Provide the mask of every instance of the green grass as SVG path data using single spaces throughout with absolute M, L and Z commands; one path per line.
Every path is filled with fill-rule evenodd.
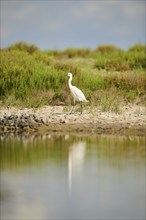
M 139 44 L 132 47 L 125 51 L 111 45 L 100 46 L 94 50 L 84 49 L 68 49 L 64 51 L 41 51 L 34 45 L 30 45 L 21 42 L 1 50 L 0 79 L 0 105 L 10 106 L 10 105 L 34 107 L 38 107 L 44 105 L 69 105 L 71 102 L 71 97 L 68 85 L 68 79 L 64 74 L 68 72 L 73 72 L 73 84 L 79 87 L 85 94 L 90 103 L 95 106 L 100 105 L 104 111 L 109 111 L 120 112 L 120 104 L 133 103 L 137 101 L 141 104 L 145 104 L 145 94 L 146 76 L 145 78 L 146 60 L 145 54 L 146 46 Z

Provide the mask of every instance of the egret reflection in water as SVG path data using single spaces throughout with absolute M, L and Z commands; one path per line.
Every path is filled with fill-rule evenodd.
M 145 215 L 145 137 L 111 136 L 83 136 L 43 134 L 44 135 L 14 135 L 8 136 L 7 134 L 2 136 L 0 144 L 1 178 L 1 193 L 0 197 L 1 203 L 1 218 L 6 219 L 97 219 L 144 219 Z
M 79 174 L 81 171 L 83 164 L 85 156 L 86 148 L 86 142 L 79 142 L 77 143 L 76 143 L 70 146 L 69 150 L 68 159 L 68 180 L 69 190 L 70 194 L 72 192 L 72 188 L 73 176 Z

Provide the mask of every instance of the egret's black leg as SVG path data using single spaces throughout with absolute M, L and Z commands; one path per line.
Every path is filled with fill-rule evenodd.
M 81 103 L 81 115 L 82 113 L 82 101 Z
M 75 102 L 75 98 L 74 101 L 70 114 L 72 114 L 73 111 L 75 107 L 76 103 Z

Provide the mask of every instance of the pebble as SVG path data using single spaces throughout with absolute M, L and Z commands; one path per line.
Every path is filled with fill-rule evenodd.
M 21 131 L 26 129 L 27 127 L 31 127 L 38 123 L 43 123 L 44 125 L 44 123 L 43 119 L 40 119 L 35 116 L 36 115 L 28 114 L 24 113 L 23 115 L 23 112 L 20 116 L 12 114 L 10 115 L 6 115 L 5 113 L 5 115 L 0 117 L 0 129 L 1 133 L 3 130 L 4 132 L 9 130 L 14 131 L 12 130 L 17 130 L 17 131 L 21 130 Z

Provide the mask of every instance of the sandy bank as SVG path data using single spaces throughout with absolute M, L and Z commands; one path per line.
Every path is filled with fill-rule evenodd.
M 5 132 L 76 132 L 100 134 L 109 134 L 145 135 L 146 131 L 146 115 L 145 106 L 131 106 L 124 106 L 120 114 L 118 114 L 111 112 L 103 112 L 98 108 L 92 108 L 84 109 L 83 114 L 76 112 L 70 115 L 66 108 L 62 106 L 46 106 L 39 108 L 33 109 L 35 108 L 17 108 L 13 107 L 9 108 L 0 108 L 0 130 L 1 134 Z

